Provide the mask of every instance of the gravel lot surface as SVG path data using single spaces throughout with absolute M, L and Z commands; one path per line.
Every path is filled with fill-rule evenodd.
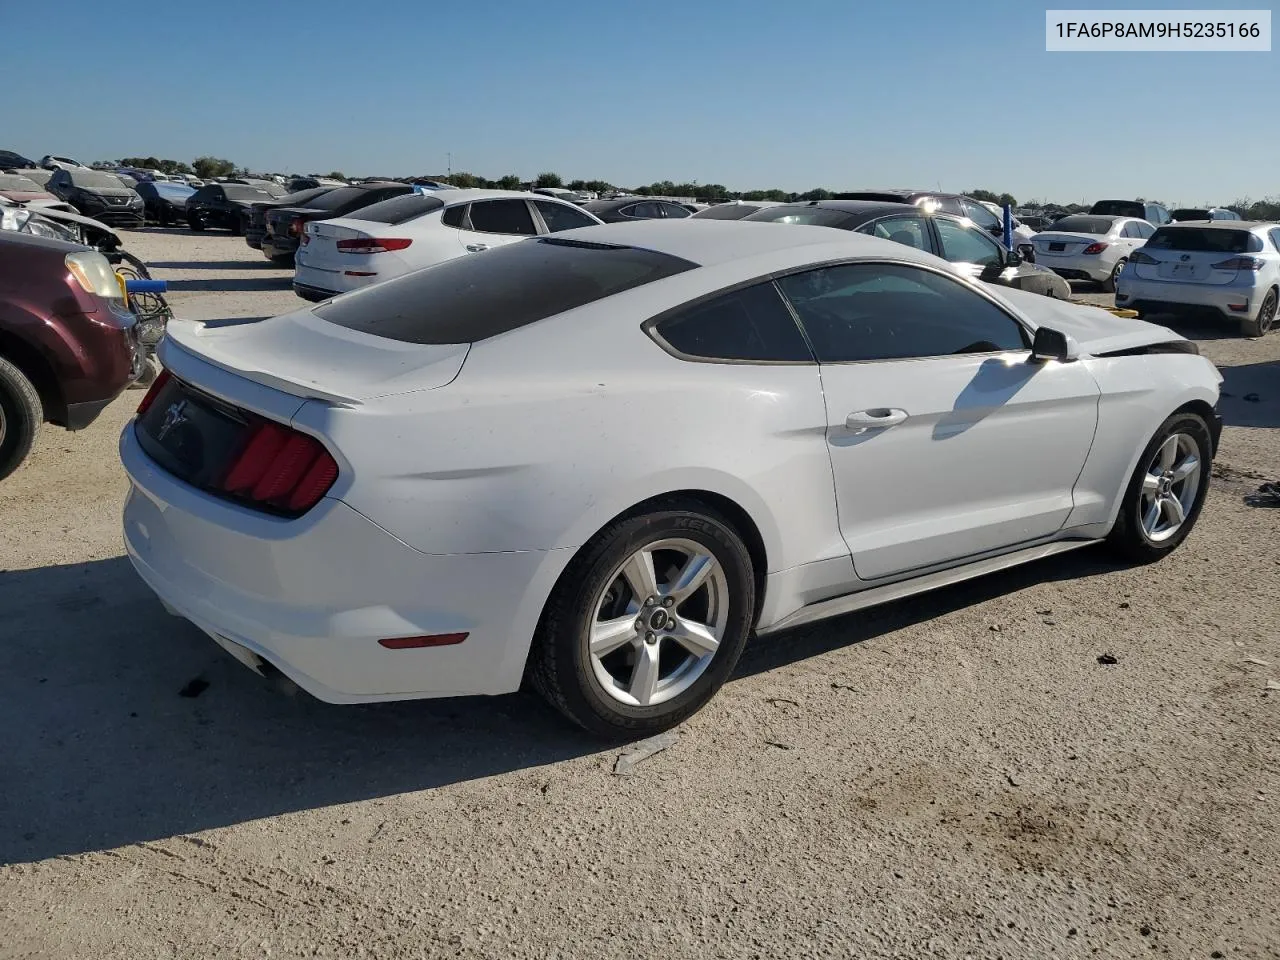
M 34 455 L 0 492 L 0 957 L 734 957 L 1280 957 L 1280 691 L 1266 688 L 1280 677 L 1280 511 L 1245 503 L 1260 481 L 1280 477 L 1280 335 L 1247 342 L 1225 327 L 1183 327 L 1223 369 L 1227 428 L 1213 486 L 1197 531 L 1175 555 L 1154 567 L 1124 568 L 1092 549 L 749 645 L 735 680 L 662 751 L 616 777 L 618 753 L 569 730 L 533 696 L 337 708 L 280 692 L 236 663 L 194 628 L 165 614 L 122 556 L 118 517 L 125 484 L 114 445 L 140 394 L 130 391 L 82 434 L 45 429 Z M 127 245 L 172 283 L 175 309 L 189 317 L 274 314 L 298 306 L 283 272 L 225 233 L 130 233 Z

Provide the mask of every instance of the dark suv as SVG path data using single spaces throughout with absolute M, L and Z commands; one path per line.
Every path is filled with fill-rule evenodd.
M 114 174 L 82 167 L 66 169 L 54 169 L 45 189 L 70 204 L 82 215 L 88 216 L 114 227 L 126 227 L 139 228 L 145 225 L 145 207 L 142 198 Z
M 1099 200 L 1091 206 L 1089 213 L 1093 215 L 1120 216 L 1144 219 L 1156 227 L 1170 222 L 1171 216 L 1168 210 L 1161 204 L 1135 200 Z
M 74 431 L 85 427 L 142 372 L 144 361 L 137 339 L 134 315 L 127 310 L 111 265 L 103 255 L 82 245 L 9 231 L 0 231 L 0 480 L 14 471 L 28 455 L 40 422 L 50 422 Z
M 207 228 L 227 228 L 235 235 L 242 235 L 251 213 L 252 204 L 261 201 L 270 201 L 284 191 L 257 185 L 230 183 L 207 184 L 196 190 L 186 201 L 186 218 L 191 231 L 201 231 Z

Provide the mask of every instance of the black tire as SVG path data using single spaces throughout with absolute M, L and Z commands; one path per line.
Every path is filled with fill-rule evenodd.
M 1201 511 L 1210 481 L 1213 445 L 1209 427 L 1202 417 L 1189 411 L 1171 415 L 1159 428 L 1144 449 L 1124 494 L 1117 520 L 1107 540 L 1114 551 L 1126 559 L 1138 563 L 1154 562 L 1172 552 L 1191 532 Z M 1156 453 L 1166 441 L 1176 433 L 1192 438 L 1197 448 L 1199 478 L 1192 505 L 1180 527 L 1167 539 L 1155 542 L 1147 534 L 1142 525 L 1142 488 L 1147 469 Z
M 1240 331 L 1242 336 L 1249 337 L 1263 337 L 1274 327 L 1280 298 L 1277 289 L 1273 287 L 1266 295 L 1257 315 L 1252 318 L 1243 318 L 1240 323 Z
M 1127 261 L 1127 258 L 1123 258 L 1117 262 L 1108 278 L 1101 283 L 1101 288 L 1103 292 L 1110 293 L 1114 293 L 1116 288 L 1116 282 L 1119 275 Z
M 167 207 L 162 205 L 158 210 L 157 217 L 158 224 L 162 227 L 168 227 L 171 223 L 170 213 Z
M 205 229 L 205 225 L 197 214 L 193 213 L 188 213 L 187 218 L 188 225 L 191 230 L 197 232 L 203 231 Z
M 701 708 L 730 677 L 750 633 L 755 611 L 755 582 L 750 554 L 732 524 L 717 512 L 699 503 L 670 502 L 657 504 L 643 514 L 616 521 L 600 532 L 579 552 L 559 580 L 548 601 L 531 648 L 526 676 L 547 701 L 573 722 L 597 736 L 613 740 L 641 738 L 676 726 Z M 687 689 L 663 703 L 647 706 L 625 704 L 607 693 L 594 672 L 588 645 L 589 624 L 595 619 L 597 599 L 608 589 L 620 564 L 646 545 L 673 538 L 688 540 L 707 550 L 719 565 L 727 585 L 727 616 L 722 638 L 708 665 Z
M 295 253 L 284 254 L 274 255 L 268 258 L 272 264 L 281 267 L 287 267 L 295 265 Z
M 43 419 L 43 409 L 38 393 L 22 371 L 0 356 L 0 481 L 15 471 L 29 454 L 39 427 Z
M 233 236 L 242 236 L 244 232 L 244 227 L 243 220 L 239 217 L 233 215 L 231 219 L 230 230 Z

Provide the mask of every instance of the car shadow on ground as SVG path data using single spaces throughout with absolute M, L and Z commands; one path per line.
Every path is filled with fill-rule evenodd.
M 1232 340 L 1241 338 L 1238 321 L 1212 313 L 1193 313 L 1189 314 L 1167 313 L 1149 313 L 1143 318 L 1147 321 L 1168 328 L 1188 339 L 1201 341 Z
M 301 692 L 290 695 L 247 670 L 186 621 L 167 614 L 123 557 L 78 564 L 0 573 L 0 726 L 6 743 L 0 753 L 0 865 L 34 861 L 178 835 L 291 812 L 427 789 L 606 751 L 611 748 L 573 729 L 533 695 L 346 706 L 326 705 Z M 736 675 L 748 676 L 876 636 L 1047 579 L 1072 579 L 1112 568 L 1081 551 L 893 605 L 774 636 L 752 639 Z
M 205 292 L 292 291 L 292 276 L 278 277 L 248 277 L 240 279 L 202 279 L 167 281 L 167 292 L 181 292 L 192 291 Z
M 283 265 L 275 264 L 264 257 L 260 260 L 158 261 L 153 261 L 147 264 L 149 269 L 198 270 L 255 270 L 264 268 L 275 269 L 288 269 Z
M 1227 426 L 1272 428 L 1280 426 L 1280 360 L 1243 365 L 1219 367 L 1224 379 L 1221 389 L 1219 409 Z

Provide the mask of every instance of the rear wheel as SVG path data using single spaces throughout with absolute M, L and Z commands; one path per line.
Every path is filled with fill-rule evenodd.
M 16 470 L 28 455 L 43 417 L 43 412 L 38 393 L 22 371 L 5 359 L 0 358 L 0 481 Z
M 1119 276 L 1127 260 L 1122 258 L 1114 266 L 1111 273 L 1107 279 L 1102 282 L 1101 287 L 1104 292 L 1110 293 L 1114 293 Z
M 244 227 L 243 220 L 238 216 L 233 215 L 231 219 L 230 229 L 233 236 L 242 236 L 244 232 Z
M 1248 337 L 1262 337 L 1271 330 L 1276 320 L 1278 304 L 1278 294 L 1276 288 L 1272 288 L 1266 295 L 1258 312 L 1253 318 L 1246 318 L 1241 320 L 1241 335 Z
M 638 738 L 673 727 L 700 709 L 729 677 L 747 640 L 754 614 L 755 590 L 750 554 L 730 522 L 703 505 L 670 504 L 613 523 L 587 545 L 562 576 L 547 604 L 530 656 L 529 677 L 542 695 L 568 718 L 594 734 L 609 738 Z
M 1111 546 L 1128 559 L 1142 563 L 1158 560 L 1175 549 L 1189 534 L 1197 519 L 1207 492 L 1212 461 L 1212 442 L 1209 428 L 1201 416 L 1187 412 L 1172 415 L 1163 423 L 1143 452 L 1125 494 L 1116 523 L 1108 539 Z

